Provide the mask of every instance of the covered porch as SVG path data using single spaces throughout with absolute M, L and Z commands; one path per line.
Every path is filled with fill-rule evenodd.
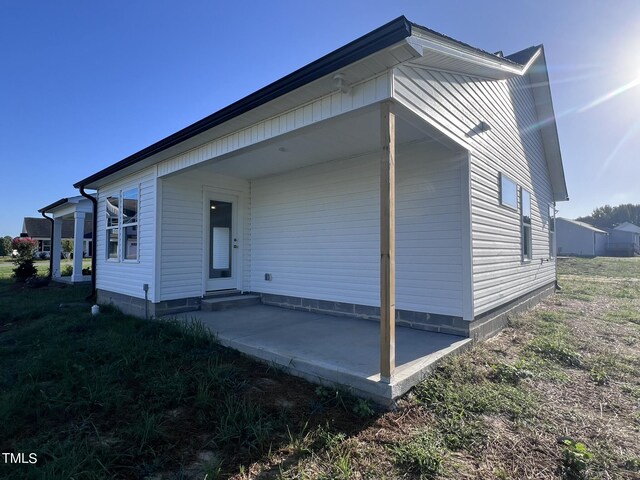
M 363 313 L 369 320 L 287 310 L 264 306 L 220 313 L 199 312 L 186 314 L 205 321 L 224 344 L 266 361 L 273 361 L 299 375 L 325 383 L 337 383 L 384 404 L 402 394 L 427 374 L 437 360 L 469 343 L 465 337 L 440 333 L 471 318 L 468 249 L 468 152 L 401 104 L 386 100 L 166 174 L 159 179 L 161 222 L 158 310 L 188 296 L 203 297 L 224 289 L 258 293 L 265 304 L 284 296 Z M 396 326 L 397 309 L 419 320 L 441 322 L 413 329 Z M 170 255 L 178 247 L 173 238 L 180 238 L 184 253 L 178 259 Z M 189 307 L 189 300 L 175 305 Z
M 82 196 L 64 198 L 39 210 L 41 214 L 52 222 L 52 227 L 50 262 L 50 273 L 52 280 L 63 283 L 78 283 L 91 282 L 92 278 L 90 273 L 85 275 L 83 271 L 82 259 L 93 255 L 93 207 L 91 202 Z M 64 221 L 73 221 L 73 244 L 72 259 L 73 271 L 70 276 L 62 276 L 61 259 L 63 254 L 62 245 L 62 226 Z
M 262 305 L 257 305 L 212 312 L 192 312 L 178 316 L 181 321 L 199 320 L 214 333 L 220 343 L 315 383 L 333 386 L 337 385 L 357 396 L 368 398 L 380 404 L 388 405 L 428 375 L 445 356 L 462 351 L 471 345 L 472 339 L 458 336 L 417 330 L 405 327 L 397 327 L 395 332 L 396 352 L 396 369 L 390 381 L 381 381 L 379 360 L 380 338 L 379 325 L 372 321 L 354 318 L 345 318 Z

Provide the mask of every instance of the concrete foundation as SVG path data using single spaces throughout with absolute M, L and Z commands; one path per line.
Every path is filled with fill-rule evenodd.
M 506 326 L 511 315 L 530 308 L 555 291 L 555 282 L 523 295 L 512 301 L 495 309 L 477 316 L 473 321 L 465 321 L 461 317 L 403 310 L 396 310 L 396 325 L 413 329 L 460 336 L 470 338 L 476 341 L 493 336 Z M 379 307 L 261 293 L 259 293 L 262 304 L 298 311 L 379 322 Z M 203 301 L 199 296 L 156 303 L 147 302 L 147 313 L 149 317 L 158 317 L 199 310 Z M 145 317 L 145 299 L 98 289 L 98 303 L 114 305 L 126 314 Z
M 160 316 L 181 313 L 200 309 L 201 297 L 193 297 L 181 299 L 164 301 L 157 303 L 152 303 L 150 300 L 145 302 L 144 298 L 140 298 L 118 293 L 97 289 L 97 304 L 104 304 L 113 305 L 125 314 L 143 318 L 145 317 L 145 303 L 147 308 L 146 312 L 149 318 L 156 318 Z
M 555 290 L 555 283 L 551 283 L 543 287 L 523 295 L 512 301 L 495 309 L 477 316 L 473 321 L 464 321 L 461 317 L 403 310 L 396 310 L 396 325 L 421 330 L 462 336 L 472 338 L 476 341 L 493 336 L 507 325 L 509 316 L 527 309 L 536 304 Z M 263 304 L 300 311 L 370 320 L 378 322 L 380 317 L 380 311 L 378 307 L 277 295 L 262 293 L 261 298 Z

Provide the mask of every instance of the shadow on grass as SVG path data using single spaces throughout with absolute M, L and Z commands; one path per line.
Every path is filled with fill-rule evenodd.
M 290 462 L 309 452 L 292 447 L 305 433 L 321 426 L 327 432 L 355 433 L 370 423 L 362 417 L 373 414 L 364 403 L 351 397 L 316 387 L 218 345 L 207 328 L 198 323 L 185 324 L 172 321 L 145 321 L 123 315 L 115 309 L 105 307 L 97 318 L 91 318 L 85 298 L 89 288 L 57 285 L 35 290 L 19 287 L 8 281 L 0 281 L 0 452 L 36 453 L 39 461 L 34 465 L 0 465 L 0 478 L 205 478 L 225 478 L 255 461 L 269 461 L 271 452 L 285 452 L 277 462 Z

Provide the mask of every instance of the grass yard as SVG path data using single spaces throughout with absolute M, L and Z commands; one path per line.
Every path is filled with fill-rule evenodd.
M 8 257 L 0 257 L 0 279 L 9 279 L 15 266 L 12 258 L 7 256 Z M 34 261 L 34 264 L 37 269 L 37 274 L 40 276 L 47 276 L 49 271 L 49 259 L 45 260 L 38 260 Z M 61 270 L 68 266 L 73 267 L 73 260 L 67 259 L 61 260 L 60 264 Z M 91 258 L 83 258 L 83 268 L 91 268 Z
M 38 462 L 32 465 L 0 465 L 0 477 L 16 479 L 98 478 L 201 479 L 206 478 L 261 479 L 437 478 L 450 479 L 640 479 L 640 259 L 560 259 L 558 277 L 563 290 L 527 313 L 512 317 L 511 326 L 494 338 L 446 362 L 392 412 L 379 412 L 366 402 L 288 376 L 217 345 L 199 325 L 182 326 L 169 322 L 143 322 L 109 310 L 96 319 L 90 319 L 85 287 L 53 286 L 38 290 L 21 289 L 6 278 L 11 273 L 0 262 L 0 452 L 36 453 Z

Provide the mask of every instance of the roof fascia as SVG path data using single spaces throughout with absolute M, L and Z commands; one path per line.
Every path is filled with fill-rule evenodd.
M 419 26 L 413 25 L 412 35 L 424 49 L 429 50 L 485 67 L 514 75 L 522 75 L 524 70 L 522 66 L 512 61 L 489 54 L 465 45 L 451 39 L 437 35 Z
M 63 198 L 57 201 L 38 210 L 38 212 L 43 213 L 51 212 L 55 208 L 65 204 L 70 200 L 67 198 Z
M 553 105 L 547 66 L 543 46 L 540 46 L 539 51 L 528 64 L 527 69 L 532 90 L 539 124 L 542 137 L 554 194 L 554 201 L 565 201 L 569 200 L 558 134 L 556 119 Z

